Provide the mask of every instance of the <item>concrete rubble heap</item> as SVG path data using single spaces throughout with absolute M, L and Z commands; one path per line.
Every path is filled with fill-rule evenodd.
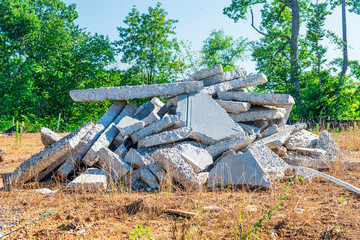
M 135 191 L 151 191 L 159 189 L 164 184 L 172 184 L 186 190 L 192 190 L 204 187 L 212 188 L 220 186 L 245 184 L 269 188 L 274 180 L 287 176 L 288 172 L 297 173 L 306 177 L 315 175 L 316 171 L 302 170 L 301 165 L 312 168 L 333 168 L 335 162 L 344 161 L 339 147 L 326 130 L 319 136 L 306 130 L 306 124 L 285 125 L 295 101 L 289 94 L 253 93 L 247 89 L 267 82 L 266 76 L 260 73 L 248 76 L 244 68 L 223 72 L 221 64 L 211 68 L 200 70 L 186 79 L 172 83 L 163 84 L 75 90 L 70 92 L 72 99 L 81 102 L 115 100 L 113 104 L 96 124 L 88 123 L 63 138 L 49 129 L 42 128 L 41 137 L 46 149 L 30 158 L 17 168 L 7 182 L 8 185 L 24 183 L 33 180 L 45 181 L 56 177 L 69 180 L 68 187 L 90 190 L 98 189 L 105 190 L 110 186 L 126 186 Z M 139 106 L 129 99 L 153 97 L 151 100 Z M 165 105 L 157 96 L 168 100 Z

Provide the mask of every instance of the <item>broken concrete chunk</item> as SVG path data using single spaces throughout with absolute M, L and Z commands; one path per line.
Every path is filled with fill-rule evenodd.
M 196 81 L 204 79 L 215 75 L 223 73 L 223 70 L 221 64 L 219 64 L 212 67 L 200 70 L 191 75 L 188 79 L 188 81 Z
M 343 161 L 344 159 L 340 148 L 338 145 L 329 133 L 328 131 L 324 130 L 320 135 L 317 142 L 316 147 L 318 149 L 322 149 L 326 151 L 327 153 L 327 159 L 330 161 L 339 161 L 337 160 Z
M 229 150 L 227 149 L 232 149 L 236 151 L 239 151 L 243 149 L 249 145 L 255 140 L 256 136 L 254 135 L 249 135 L 251 136 L 240 137 L 223 141 L 211 146 L 206 147 L 206 149 L 213 158 L 220 156 L 223 152 Z
M 231 90 L 235 88 L 246 88 L 259 85 L 267 82 L 267 79 L 265 75 L 261 73 L 257 74 L 256 74 L 242 78 L 241 78 L 234 80 L 220 83 L 205 87 L 202 91 L 210 95 L 213 95 L 219 93 L 217 92 L 227 91 Z
M 191 144 L 182 144 L 178 145 L 179 152 L 180 154 L 186 162 L 192 166 L 196 174 L 207 169 L 213 162 L 212 156 L 204 149 L 199 147 L 194 146 Z
M 222 158 L 223 158 L 228 155 L 234 155 L 238 154 L 232 149 L 230 149 L 224 152 L 214 161 L 213 166 L 214 166 L 220 162 Z
M 130 171 L 132 170 L 131 166 L 126 163 L 125 162 L 121 157 L 107 148 L 103 148 L 99 150 L 99 160 L 104 168 L 104 169 L 112 178 L 115 182 L 119 180 L 124 176 Z
M 122 159 L 124 159 L 126 155 L 127 151 L 127 149 L 124 144 L 121 144 L 115 151 L 114 153 L 118 154 Z
M 159 145 L 176 142 L 187 138 L 190 137 L 190 136 L 192 132 L 192 128 L 190 127 L 183 127 L 181 128 L 172 130 L 149 136 L 143 139 L 138 142 L 138 148 L 146 148 Z
M 41 141 L 45 147 L 46 148 L 53 144 L 54 143 L 58 141 L 62 138 L 58 133 L 56 133 L 49 129 L 45 127 L 42 127 L 40 131 L 41 133 Z
M 261 129 L 257 127 L 242 123 L 238 123 L 244 130 L 248 135 L 259 135 L 260 133 L 260 131 Z
M 159 189 L 159 184 L 156 177 L 152 173 L 147 167 L 141 169 L 140 174 L 141 180 L 147 184 L 150 188 L 155 189 Z
M 73 181 L 66 185 L 66 187 L 76 189 L 95 191 L 98 190 L 106 190 L 107 186 L 108 176 L 106 172 L 100 169 L 90 168 L 79 176 L 74 179 Z
M 239 113 L 237 114 L 230 114 L 229 116 L 236 122 L 243 122 L 256 121 L 263 120 L 280 119 L 284 118 L 286 111 L 284 108 L 276 108 L 264 107 L 252 106 L 249 111 Z
M 39 173 L 55 163 L 71 150 L 73 150 L 90 130 L 95 126 L 90 122 L 83 125 L 75 131 L 53 144 L 49 147 L 35 155 L 34 155 L 24 162 L 19 165 L 8 180 L 7 184 L 16 184 L 14 185 L 22 184 L 38 176 Z
M 146 102 L 137 108 L 135 112 L 133 117 L 138 120 L 140 120 L 146 117 L 158 107 L 152 102 L 150 101 L 148 102 Z
M 289 156 L 287 154 L 287 149 L 283 146 L 278 146 L 280 147 L 276 147 L 271 149 L 274 153 L 280 157 L 285 157 Z
M 284 158 L 288 164 L 295 166 L 299 166 L 308 167 L 316 169 L 320 169 L 324 170 L 325 169 L 329 169 L 329 163 L 325 158 L 317 157 L 310 157 L 300 154 L 292 154 L 294 155 L 289 154 L 286 158 Z
M 148 115 L 148 116 L 141 120 L 144 124 L 144 127 L 149 125 L 161 119 L 160 118 L 156 113 L 152 113 Z
M 128 116 L 125 116 L 116 126 L 119 130 L 122 136 L 130 135 L 144 127 L 144 122 Z
M 313 157 L 319 157 L 325 159 L 326 159 L 326 150 L 314 148 L 305 148 L 297 147 L 295 150 L 295 151 L 304 155 L 309 155 Z
M 203 83 L 204 81 L 204 86 L 208 86 L 223 82 L 228 81 L 246 76 L 247 74 L 246 70 L 243 68 L 239 68 L 241 69 L 237 69 L 225 72 L 209 77 L 202 79 Z
M 208 172 L 202 172 L 198 174 L 197 175 L 197 176 L 201 184 L 202 185 L 206 185 L 208 182 L 210 175 L 210 173 Z
M 206 145 L 210 145 L 222 140 L 236 137 L 245 136 L 244 130 L 229 117 L 225 110 L 221 107 L 207 94 L 200 92 L 198 93 L 194 93 L 187 95 L 181 95 L 177 104 L 177 114 L 181 120 L 185 122 L 187 126 L 193 129 L 192 137 Z
M 149 154 L 145 152 L 141 152 L 140 149 L 138 150 L 131 148 L 127 153 L 125 157 L 125 162 L 129 164 L 133 167 L 140 168 L 145 167 L 145 166 L 150 164 L 153 162 L 150 156 L 145 156 Z
M 253 143 L 253 145 L 258 144 L 262 145 L 266 145 L 268 148 L 272 149 L 283 145 L 290 136 L 291 134 L 294 130 L 295 126 L 293 125 L 289 125 L 282 128 L 277 132 L 267 137 L 258 139 Z
M 277 124 L 272 124 L 264 130 L 261 135 L 262 137 L 266 137 L 275 133 L 279 130 L 279 128 Z
M 290 150 L 296 150 L 296 148 L 315 148 L 319 137 L 316 135 L 306 130 L 302 130 L 298 132 L 297 132 L 290 136 L 286 142 L 285 141 L 285 146 Z
M 113 141 L 112 144 L 113 145 L 116 147 L 118 147 L 123 144 L 125 145 L 127 141 L 128 139 L 129 141 L 129 137 L 126 135 L 124 136 L 119 132 Z
M 79 102 L 103 101 L 108 100 L 125 100 L 157 96 L 174 96 L 182 94 L 200 91 L 203 87 L 203 82 L 195 81 L 188 81 L 186 82 L 179 82 L 162 84 L 142 85 L 131 86 L 111 87 L 105 87 L 93 89 L 75 90 L 70 91 L 70 95 L 73 100 Z
M 163 148 L 165 149 L 160 149 L 156 151 L 152 155 L 156 162 L 162 166 L 162 168 L 178 182 L 188 190 L 195 190 L 200 188 L 201 184 L 197 176 L 189 164 L 185 162 L 185 160 L 181 157 L 177 148 Z
M 156 177 L 158 181 L 158 182 L 162 183 L 160 182 L 166 182 L 167 180 L 167 175 L 163 168 L 157 163 L 155 162 L 147 166 L 149 169 Z
M 216 101 L 226 112 L 231 113 L 237 113 L 244 112 L 249 110 L 251 105 L 248 103 L 244 102 L 228 101 L 220 100 L 216 100 Z
M 236 92 L 218 92 L 217 94 L 219 98 L 219 99 L 227 101 L 239 101 L 251 103 L 253 105 L 261 105 L 274 106 L 283 107 L 290 106 L 294 105 L 295 102 L 293 98 L 288 94 L 276 94 L 258 93 Z

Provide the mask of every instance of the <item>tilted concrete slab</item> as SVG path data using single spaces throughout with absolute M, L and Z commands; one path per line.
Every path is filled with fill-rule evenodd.
M 54 143 L 58 141 L 62 138 L 58 133 L 54 132 L 51 130 L 45 127 L 42 127 L 40 131 L 41 133 L 41 141 L 45 147 L 46 148 L 50 146 Z
M 213 158 L 215 158 L 219 156 L 224 152 L 230 149 L 237 151 L 239 151 L 250 145 L 256 138 L 256 136 L 254 135 L 250 135 L 248 136 L 235 138 L 227 140 L 217 143 L 217 144 L 206 147 L 206 149 Z
M 344 157 L 343 156 L 340 148 L 336 142 L 329 133 L 328 131 L 324 130 L 320 135 L 317 142 L 316 147 L 318 149 L 322 149 L 326 151 L 327 153 L 327 159 L 332 162 L 335 161 L 344 161 Z
M 149 169 L 156 177 L 159 183 L 164 182 L 165 182 L 169 179 L 167 179 L 167 175 L 165 171 L 161 166 L 161 165 L 155 162 L 147 166 Z
M 248 135 L 259 135 L 261 130 L 260 128 L 250 125 L 242 123 L 238 123 L 244 130 Z
M 223 70 L 221 64 L 219 64 L 212 67 L 204 69 L 202 69 L 198 71 L 191 75 L 188 79 L 188 81 L 196 81 L 204 79 L 215 75 L 223 73 Z
M 101 190 L 106 190 L 107 186 L 108 176 L 106 172 L 100 169 L 92 168 L 90 168 L 79 176 L 74 179 L 73 181 L 66 185 L 66 187 L 75 189 L 86 190 L 94 191 Z
M 126 155 L 127 151 L 127 149 L 124 144 L 122 144 L 113 152 L 119 155 L 120 157 L 124 159 Z
M 187 163 L 191 165 L 195 173 L 198 173 L 205 170 L 213 163 L 213 159 L 211 155 L 205 149 L 198 147 L 195 146 L 191 144 L 182 144 L 178 145 L 179 152 L 180 154 Z
M 274 108 L 264 107 L 252 106 L 249 111 L 239 113 L 237 114 L 230 114 L 229 116 L 236 122 L 245 122 L 254 121 L 265 120 L 280 119 L 284 118 L 286 111 L 284 108 Z
M 141 180 L 147 184 L 150 188 L 155 189 L 159 189 L 159 184 L 156 177 L 149 169 L 148 167 L 143 167 L 140 172 L 140 176 Z
M 140 168 L 144 167 L 154 162 L 154 161 L 149 153 L 141 150 L 141 149 L 136 150 L 136 149 L 131 148 L 127 153 L 125 157 L 125 162 L 129 164 L 129 165 L 133 167 Z
M 275 94 L 247 92 L 218 92 L 217 94 L 219 98 L 219 99 L 227 101 L 238 101 L 247 102 L 253 105 L 263 105 L 272 106 L 283 107 L 290 106 L 294 105 L 295 102 L 292 96 L 288 94 Z
M 179 82 L 163 84 L 141 85 L 132 86 L 110 87 L 105 87 L 93 89 L 75 90 L 70 91 L 70 95 L 73 100 L 79 102 L 103 101 L 108 100 L 125 100 L 157 96 L 171 96 L 200 91 L 203 87 L 203 82 L 199 81 L 189 81 L 185 82 Z
M 192 137 L 206 145 L 210 145 L 222 140 L 246 135 L 243 129 L 231 119 L 223 108 L 207 94 L 201 92 L 199 93 L 194 93 L 187 95 L 181 95 L 177 104 L 177 114 L 181 120 L 185 122 L 187 126 L 193 129 Z
M 99 150 L 99 160 L 103 168 L 112 178 L 115 182 L 120 180 L 123 177 L 130 171 L 132 170 L 131 166 L 124 161 L 121 157 L 107 148 L 103 148 Z
M 276 124 L 272 124 L 264 130 L 261 134 L 261 137 L 266 137 L 275 133 L 279 130 L 279 126 Z
M 148 116 L 141 120 L 144 124 L 144 127 L 149 125 L 159 120 L 160 120 L 160 118 L 157 113 L 152 112 L 152 113 L 148 115 Z
M 71 150 L 73 150 L 90 130 L 94 127 L 94 124 L 90 122 L 83 125 L 75 131 L 53 144 L 49 147 L 35 155 L 34 155 L 24 162 L 20 164 L 20 166 L 16 168 L 12 175 L 8 180 L 6 184 L 17 185 L 22 184 L 32 179 L 37 177 L 39 173 L 55 163 L 66 154 Z
M 146 125 L 141 121 L 136 119 L 128 116 L 125 116 L 116 126 L 119 130 L 121 135 L 123 136 L 130 135 L 139 130 L 143 128 Z
M 237 113 L 244 112 L 249 110 L 251 105 L 249 103 L 243 102 L 232 101 L 216 100 L 216 101 L 226 112 L 231 113 Z
M 111 106 L 99 120 L 95 125 L 83 139 L 69 157 L 65 161 L 63 165 L 58 169 L 57 174 L 65 178 L 71 173 L 72 173 L 77 165 L 80 164 L 80 161 L 85 155 L 90 148 L 96 141 L 104 131 L 114 120 L 124 108 L 127 102 L 123 101 L 115 101 Z
M 301 130 L 291 135 L 285 143 L 285 147 L 290 150 L 296 150 L 296 148 L 315 148 L 318 140 L 319 136 L 310 132 L 306 130 Z
M 247 74 L 246 70 L 243 68 L 239 68 L 241 69 L 237 69 L 225 72 L 209 77 L 202 79 L 203 83 L 204 81 L 204 86 L 208 86 L 223 82 L 229 81 L 231 80 L 240 78 L 246 76 Z
M 205 87 L 202 91 L 208 94 L 213 95 L 218 93 L 219 92 L 229 91 L 234 89 L 237 88 L 246 88 L 263 84 L 267 82 L 267 79 L 265 75 L 261 73 L 257 74 L 256 74 L 230 81 L 220 83 Z

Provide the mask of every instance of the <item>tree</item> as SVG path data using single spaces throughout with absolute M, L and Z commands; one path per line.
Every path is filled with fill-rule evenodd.
M 229 36 L 225 35 L 224 30 L 223 29 L 219 30 L 213 30 L 208 38 L 204 42 L 203 46 L 201 50 L 202 56 L 202 62 L 205 67 L 211 67 L 218 64 L 222 64 L 223 70 L 231 70 L 236 68 L 235 64 L 238 60 L 243 59 L 247 48 L 247 40 L 242 38 L 234 39 L 233 36 Z
M 161 8 L 161 4 L 158 2 L 155 8 L 149 7 L 147 14 L 142 14 L 134 7 L 124 21 L 127 27 L 117 27 L 121 40 L 115 42 L 119 52 L 122 54 L 121 62 L 126 63 L 131 65 L 132 72 L 140 73 L 142 79 L 140 83 L 147 83 L 147 84 L 168 82 L 184 70 L 184 65 L 181 60 L 179 52 L 180 48 L 177 39 L 172 35 L 175 35 L 175 27 L 173 26 L 178 20 L 167 19 L 167 12 Z

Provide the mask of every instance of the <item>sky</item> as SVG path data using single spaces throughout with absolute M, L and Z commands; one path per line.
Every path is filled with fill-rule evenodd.
M 116 28 L 121 26 L 126 27 L 123 21 L 134 6 L 142 13 L 147 13 L 149 6 L 155 7 L 157 2 L 161 2 L 163 7 L 168 13 L 168 18 L 177 19 L 179 22 L 175 24 L 176 28 L 176 36 L 179 40 L 190 41 L 192 44 L 192 49 L 196 51 L 200 50 L 204 41 L 214 29 L 224 29 L 226 35 L 231 35 L 235 37 L 244 37 L 250 40 L 258 40 L 261 36 L 251 26 L 251 20 L 240 20 L 236 23 L 226 16 L 222 14 L 223 8 L 230 5 L 231 0 L 169 0 L 165 1 L 157 0 L 106 0 L 102 1 L 94 0 L 63 0 L 66 4 L 75 3 L 79 16 L 75 23 L 90 32 L 104 35 L 108 35 L 111 41 L 119 40 L 118 32 Z M 360 16 L 353 13 L 347 12 L 347 29 L 350 60 L 360 60 L 360 46 L 359 42 L 360 36 Z M 337 7 L 332 15 L 328 17 L 325 28 L 335 32 L 338 36 L 342 36 L 341 15 L 341 8 Z M 330 59 L 343 56 L 340 49 L 335 50 L 335 46 L 328 41 L 323 42 L 328 48 L 328 58 Z M 238 63 L 239 67 L 244 67 L 248 73 L 255 73 L 256 63 L 250 59 Z M 260 8 L 254 8 L 255 25 L 258 25 L 261 20 Z M 116 66 L 123 67 L 119 62 Z

